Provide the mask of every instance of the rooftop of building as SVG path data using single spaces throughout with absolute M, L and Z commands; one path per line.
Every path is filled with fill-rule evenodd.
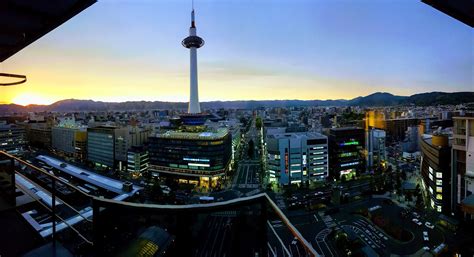
M 467 116 L 457 116 L 453 117 L 453 119 L 462 120 L 474 120 L 474 113 L 469 113 L 467 114 L 465 115 Z
M 423 134 L 421 137 L 421 139 L 430 145 L 434 147 L 433 142 L 433 136 L 443 136 L 447 137 L 448 141 L 448 147 L 451 147 L 452 145 L 453 139 L 452 135 L 446 134 Z
M 362 128 L 358 127 L 340 127 L 338 128 L 332 128 L 329 130 L 334 131 L 343 131 L 358 130 L 363 130 Z
M 226 128 L 221 127 L 221 128 L 212 129 L 208 128 L 207 128 L 202 131 L 192 132 L 194 131 L 173 130 L 169 130 L 162 132 L 156 133 L 154 137 L 161 138 L 179 139 L 200 140 L 212 140 L 221 139 L 225 137 L 229 132 L 230 131 Z
M 279 132 L 268 135 L 268 137 L 278 138 L 276 139 L 283 138 L 302 139 L 302 138 L 315 139 L 324 139 L 328 138 L 326 136 L 316 132 L 282 132 L 278 133 Z

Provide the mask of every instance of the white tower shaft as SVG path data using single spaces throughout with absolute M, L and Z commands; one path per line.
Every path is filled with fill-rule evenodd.
M 190 50 L 190 97 L 188 109 L 188 113 L 194 114 L 198 113 L 202 113 L 201 112 L 198 93 L 198 85 L 197 64 L 197 50 L 195 47 L 191 47 Z

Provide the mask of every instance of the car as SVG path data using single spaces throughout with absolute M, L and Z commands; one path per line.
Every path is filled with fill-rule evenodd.
M 423 237 L 424 241 L 429 241 L 428 232 L 427 231 L 423 231 Z
M 434 228 L 434 224 L 433 226 L 430 222 L 425 222 L 425 226 L 428 228 L 433 229 Z
M 423 250 L 428 251 L 431 249 L 427 246 L 425 246 L 424 245 Z

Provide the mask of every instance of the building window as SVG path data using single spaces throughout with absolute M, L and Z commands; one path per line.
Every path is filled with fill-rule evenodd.
M 437 194 L 436 197 L 437 200 L 442 200 L 442 194 Z
M 437 212 L 441 212 L 442 211 L 442 207 L 441 206 L 437 206 Z
M 438 193 L 442 193 L 442 187 L 436 187 L 436 192 Z
M 442 184 L 442 180 L 438 179 L 436 181 L 436 185 L 439 186 L 443 185 Z
M 428 186 L 430 194 L 433 194 L 433 190 L 430 186 L 429 188 Z
M 440 172 L 436 172 L 436 178 L 442 178 L 442 173 Z
M 433 180 L 433 176 L 430 172 L 429 177 L 429 178 L 432 182 Z
M 433 174 L 433 168 L 429 166 L 428 169 L 429 169 L 429 173 L 432 174 Z

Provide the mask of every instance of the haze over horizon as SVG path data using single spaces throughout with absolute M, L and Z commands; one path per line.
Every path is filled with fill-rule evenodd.
M 296 99 L 304 100 L 349 99 L 377 92 L 389 92 L 395 95 L 407 95 L 436 91 L 448 92 L 471 91 L 474 80 L 473 59 L 474 33 L 470 27 L 418 1 L 335 1 L 216 1 L 195 1 L 198 34 L 207 42 L 198 52 L 200 101 Z M 27 74 L 28 84 L 1 89 L 0 103 L 33 104 L 49 104 L 64 99 L 86 99 L 111 102 L 140 101 L 154 101 L 187 102 L 189 97 L 189 54 L 180 41 L 186 36 L 190 21 L 190 1 L 122 1 L 99 1 L 99 2 L 1 64 L 0 71 Z

